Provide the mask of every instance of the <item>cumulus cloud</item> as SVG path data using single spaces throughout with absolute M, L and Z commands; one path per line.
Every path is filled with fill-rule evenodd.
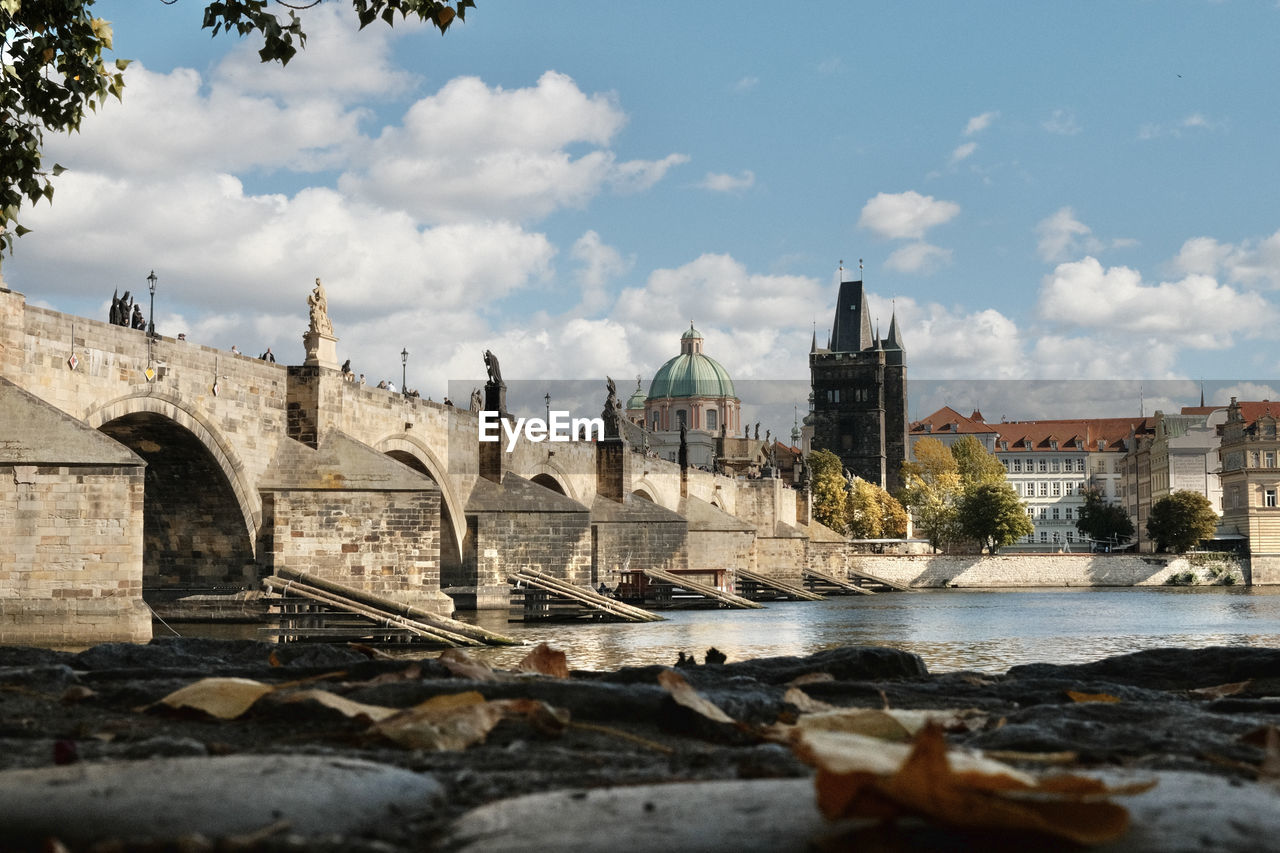
M 1134 245 L 1136 241 L 1126 238 L 1116 238 L 1108 241 L 1097 238 L 1089 227 L 1076 219 L 1074 211 L 1070 206 L 1065 206 L 1037 224 L 1036 231 L 1038 238 L 1037 249 L 1042 260 L 1051 262 L 1064 260 L 1074 255 L 1086 252 L 1096 254 L 1109 249 Z
M 1192 238 L 1184 243 L 1172 264 L 1175 270 L 1183 274 L 1222 275 L 1229 282 L 1252 286 L 1280 288 L 1280 229 L 1273 234 L 1259 240 L 1247 240 L 1237 244 L 1223 243 L 1209 237 Z
M 609 301 L 607 287 L 615 279 L 629 270 L 634 262 L 634 258 L 624 259 L 615 248 L 604 243 L 596 231 L 589 230 L 576 240 L 569 255 L 580 265 L 574 276 L 582 289 L 582 302 L 578 309 L 585 314 L 592 314 L 605 307 Z
M 969 119 L 963 132 L 965 136 L 971 136 L 985 130 L 1000 114 L 995 111 L 988 111 Z
M 1014 321 L 995 309 L 981 309 L 974 311 L 931 303 L 923 304 L 909 297 L 900 297 L 890 306 L 884 298 L 869 298 L 871 312 L 883 321 L 895 315 L 902 332 L 913 379 L 931 379 L 984 377 L 990 379 L 1025 378 L 1030 366 L 1024 356 L 1025 346 L 1023 335 Z M 888 335 L 887 326 L 882 326 L 881 335 Z
M 953 202 L 940 200 L 911 191 L 900 193 L 879 193 L 865 204 L 857 224 L 884 238 L 921 240 L 928 229 L 949 221 L 961 211 L 959 205 Z
M 1205 116 L 1200 113 L 1192 113 L 1177 121 L 1169 123 L 1145 123 L 1139 127 L 1138 138 L 1142 140 L 1149 140 L 1164 137 L 1179 138 L 1186 132 L 1205 131 L 1216 131 L 1225 127 L 1225 123 Z
M 734 83 L 732 90 L 736 93 L 744 93 L 752 90 L 758 86 L 759 82 L 759 78 L 754 76 L 744 76 Z
M 546 71 L 533 87 L 510 90 L 488 86 L 476 77 L 450 80 L 438 93 L 418 101 L 407 112 L 401 126 L 385 128 L 356 166 L 343 175 L 338 185 L 342 191 L 380 205 L 401 208 L 428 223 L 461 219 L 538 219 L 561 207 L 581 207 L 608 185 L 625 192 L 647 189 L 673 166 L 686 161 L 685 155 L 674 154 L 655 161 L 636 160 L 619 163 L 607 146 L 627 119 L 612 95 L 587 95 L 566 75 Z M 591 148 L 576 158 L 567 149 L 586 145 Z
M 1037 309 L 1040 317 L 1055 326 L 1074 326 L 1120 334 L 1146 336 L 1167 345 L 1219 350 L 1230 346 L 1240 337 L 1254 337 L 1267 331 L 1277 320 L 1277 310 L 1256 293 L 1242 292 L 1203 275 L 1190 275 L 1178 281 L 1146 284 L 1138 271 L 1124 267 L 1105 268 L 1092 256 L 1080 261 L 1061 264 L 1042 283 Z
M 950 263 L 952 258 L 952 251 L 922 242 L 916 242 L 901 247 L 892 252 L 885 262 L 886 268 L 903 273 L 930 273 Z
M 737 176 L 723 173 L 707 173 L 698 186 L 714 192 L 729 193 L 735 193 L 742 192 L 754 186 L 755 180 L 755 173 L 750 170 L 745 170 Z

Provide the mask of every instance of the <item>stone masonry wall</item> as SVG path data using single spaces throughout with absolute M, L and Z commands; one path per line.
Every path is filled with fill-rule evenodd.
M 0 587 L 0 643 L 63 646 L 83 646 L 108 641 L 145 642 L 151 638 L 151 615 L 142 601 L 143 473 L 142 467 L 0 466 Z
M 523 568 L 529 568 L 544 572 L 577 585 L 588 585 L 591 581 L 591 529 L 589 512 L 486 512 L 477 514 L 477 587 L 505 585 L 511 572 Z
M 840 579 L 845 579 L 849 563 L 849 549 L 845 542 L 810 541 L 807 545 L 806 552 L 806 567 Z
M 756 569 L 755 534 L 749 531 L 715 530 L 706 531 L 690 531 L 688 538 L 688 560 L 690 567 L 698 569 Z
M 757 572 L 782 580 L 798 584 L 802 581 L 802 571 L 806 563 L 806 538 L 765 537 L 757 535 L 755 542 Z
M 624 566 L 636 568 L 642 567 L 673 571 L 702 566 L 691 562 L 687 524 L 679 521 L 663 522 L 648 521 L 637 523 L 616 523 L 596 522 L 596 556 L 592 584 L 604 583 L 613 589 L 621 580 L 620 572 Z
M 979 556 L 969 555 L 901 556 L 849 554 L 849 567 L 894 582 L 920 587 L 981 587 L 988 588 L 1161 585 L 1169 576 L 1190 567 L 1185 558 L 1173 559 L 1151 556 L 1076 554 Z
M 304 572 L 439 613 L 452 613 L 452 602 L 439 591 L 439 493 L 435 489 L 420 491 L 281 490 L 264 493 L 264 535 L 271 539 L 271 568 L 286 568 Z

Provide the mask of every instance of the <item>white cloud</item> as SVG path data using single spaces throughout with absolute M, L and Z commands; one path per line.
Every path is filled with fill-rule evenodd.
M 1048 132 L 1059 135 L 1075 135 L 1080 133 L 1082 129 L 1072 111 L 1063 109 L 1056 109 L 1041 123 L 1041 127 Z
M 621 191 L 641 191 L 661 179 L 668 169 L 688 159 L 677 153 L 656 161 L 637 160 L 619 163 L 607 146 L 627 119 L 611 95 L 585 95 L 567 75 L 546 71 L 534 87 L 508 90 L 468 77 L 453 79 L 438 92 L 410 106 L 400 126 L 386 128 L 361 157 L 362 168 L 352 168 L 339 181 L 340 190 L 380 205 L 401 208 L 427 223 L 465 219 L 508 219 L 523 221 L 540 218 L 561 207 L 582 207 L 606 185 Z M 576 158 L 566 148 L 592 146 Z
M 978 146 L 976 142 L 967 142 L 959 146 L 952 151 L 949 160 L 950 164 L 953 165 L 971 156 L 976 150 Z
M 740 193 L 754 186 L 755 180 L 755 173 L 750 170 L 745 170 L 738 176 L 722 173 L 707 173 L 698 186 L 714 192 L 731 193 Z
M 921 240 L 928 229 L 947 222 L 960 212 L 960 206 L 954 202 L 937 200 L 930 196 L 924 196 L 912 190 L 897 194 L 879 193 L 865 204 L 861 212 L 858 224 L 884 238 Z
M 604 243 L 596 231 L 590 229 L 575 241 L 570 253 L 571 257 L 581 265 L 574 275 L 582 289 L 582 301 L 578 310 L 584 314 L 593 314 L 606 306 L 610 300 L 606 288 L 615 279 L 629 270 L 634 265 L 634 258 L 624 259 L 616 249 Z
M 758 86 L 759 82 L 759 78 L 754 76 L 746 76 L 741 78 L 733 85 L 732 90 L 736 93 L 744 93 L 752 90 Z
M 1178 281 L 1146 285 L 1137 271 L 1126 267 L 1105 268 L 1090 256 L 1080 261 L 1062 264 L 1043 280 L 1037 309 L 1041 319 L 1057 327 L 1077 327 L 1123 335 L 1144 336 L 1151 345 L 1215 349 L 1229 348 L 1240 338 L 1251 338 L 1266 331 L 1278 320 L 1277 310 L 1257 294 L 1238 291 L 1203 275 L 1190 275 Z
M 1280 288 L 1280 229 L 1268 237 L 1257 240 L 1246 240 L 1238 244 L 1222 243 L 1210 237 L 1193 238 L 1184 243 L 1172 265 L 1174 269 L 1184 274 L 1223 275 L 1227 281 L 1244 285 Z
M 885 260 L 885 267 L 900 273 L 931 273 L 943 266 L 950 264 L 952 257 L 952 251 L 922 242 L 916 242 L 898 248 Z
M 1133 246 L 1137 242 L 1129 238 L 1117 238 L 1107 241 L 1097 238 L 1089 227 L 1075 218 L 1074 210 L 1067 205 L 1038 223 L 1035 230 L 1038 236 L 1037 249 L 1042 260 L 1049 262 L 1061 261 L 1082 253 L 1100 253 L 1109 249 Z
M 1177 121 L 1170 123 L 1159 123 L 1149 122 L 1141 125 L 1137 134 L 1139 139 L 1146 140 L 1168 137 L 1178 138 L 1182 136 L 1184 131 L 1216 131 L 1227 127 L 1225 122 L 1212 119 L 1200 113 L 1192 113 Z
M 988 111 L 969 119 L 963 132 L 965 136 L 971 136 L 984 130 L 1000 115 L 995 111 Z
M 992 308 L 969 312 L 962 308 L 948 308 L 936 303 L 922 304 L 909 297 L 898 297 L 891 306 L 882 298 L 869 298 L 870 308 L 882 321 L 895 315 L 902 333 L 912 379 L 933 379 L 986 377 L 990 379 L 1024 378 L 1030 366 L 1024 356 L 1025 345 L 1022 334 L 1013 320 Z M 888 335 L 887 326 L 882 326 L 881 335 Z

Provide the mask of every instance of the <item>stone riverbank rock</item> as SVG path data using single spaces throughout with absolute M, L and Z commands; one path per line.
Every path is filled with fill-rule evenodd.
M 136 844 L 200 835 L 209 840 L 248 835 L 273 827 L 303 831 L 308 835 L 357 832 L 433 807 L 443 791 L 431 776 L 354 758 L 282 755 L 239 755 L 215 757 L 154 759 L 0 771 L 0 834 L 6 846 L 37 845 L 50 838 L 75 846 L 107 841 Z

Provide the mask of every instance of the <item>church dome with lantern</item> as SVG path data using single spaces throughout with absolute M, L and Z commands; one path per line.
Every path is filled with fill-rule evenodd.
M 690 328 L 681 336 L 680 353 L 663 364 L 655 374 L 643 405 L 645 426 L 652 431 L 678 431 L 682 423 L 689 429 L 733 436 L 739 430 L 740 402 L 736 395 L 732 379 L 721 364 L 703 352 L 703 337 L 691 323 Z M 634 395 L 628 406 L 630 410 L 636 399 Z

